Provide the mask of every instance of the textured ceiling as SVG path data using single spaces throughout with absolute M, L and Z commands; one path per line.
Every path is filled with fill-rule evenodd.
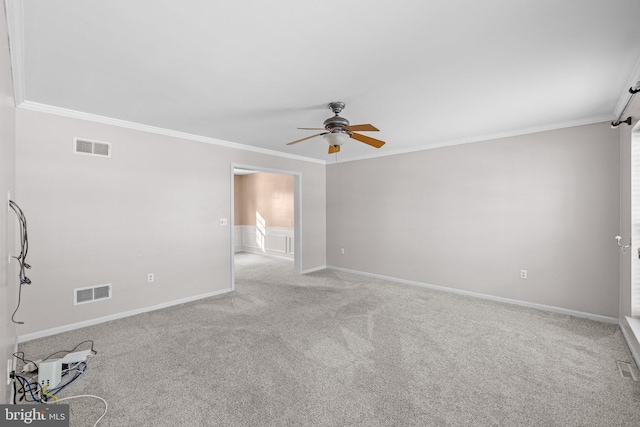
M 621 111 L 627 88 L 640 77 L 640 0 L 487 0 L 304 1 L 164 0 L 55 0 L 7 0 L 17 97 L 23 108 L 54 107 L 332 162 L 336 158 L 327 154 L 327 144 L 320 136 L 289 147 L 285 143 L 314 134 L 296 127 L 319 127 L 332 113 L 325 107 L 330 100 L 347 102 L 341 115 L 354 124 L 373 123 L 381 132 L 366 134 L 388 142 L 378 150 L 351 139 L 343 146 L 338 161 L 395 153 L 594 122 L 610 120 Z

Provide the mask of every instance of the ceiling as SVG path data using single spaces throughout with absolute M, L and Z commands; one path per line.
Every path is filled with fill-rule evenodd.
M 412 151 L 615 119 L 629 96 L 626 90 L 640 78 L 640 1 L 636 0 L 457 0 L 336 1 L 256 0 L 160 0 L 6 0 L 17 100 L 19 107 L 163 129 L 174 134 L 188 133 L 208 142 L 239 144 L 321 162 L 332 162 Z M 388 143 L 379 150 L 350 139 L 338 155 L 327 155 L 328 145 L 320 136 L 288 147 L 286 143 L 315 133 L 298 127 L 322 127 L 322 122 L 333 114 L 325 106 L 333 100 L 347 103 L 342 115 L 353 124 L 372 123 L 381 131 L 365 133 Z

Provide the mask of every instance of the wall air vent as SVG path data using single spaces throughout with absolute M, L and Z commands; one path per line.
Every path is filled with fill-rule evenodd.
M 111 157 L 111 144 L 102 142 L 85 139 L 78 138 L 74 138 L 74 153 L 79 154 L 91 155 L 103 157 Z
M 91 287 L 79 288 L 74 289 L 74 305 L 82 304 L 107 299 L 111 299 L 111 284 L 104 284 Z

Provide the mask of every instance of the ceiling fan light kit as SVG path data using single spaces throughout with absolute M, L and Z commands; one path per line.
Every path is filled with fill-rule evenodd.
M 350 137 L 349 133 L 342 131 L 335 132 L 331 132 L 327 133 L 322 137 L 332 146 L 340 146 L 344 144 Z
M 330 102 L 327 106 L 335 115 L 325 120 L 323 124 L 324 128 L 297 128 L 305 130 L 326 130 L 324 132 L 297 140 L 286 144 L 291 145 L 318 136 L 322 136 L 329 143 L 329 154 L 340 152 L 340 147 L 350 138 L 352 138 L 376 148 L 382 147 L 386 142 L 359 134 L 354 131 L 380 131 L 371 124 L 351 125 L 347 119 L 339 116 L 339 113 L 345 108 L 345 102 Z

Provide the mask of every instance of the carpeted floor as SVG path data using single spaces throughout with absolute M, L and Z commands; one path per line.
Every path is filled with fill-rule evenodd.
M 32 360 L 57 350 L 71 348 L 85 339 L 94 339 L 98 355 L 92 359 L 85 375 L 60 395 L 95 394 L 108 400 L 109 410 L 99 426 L 640 426 L 640 383 L 620 376 L 615 360 L 633 362 L 618 326 L 332 271 L 295 276 L 291 262 L 246 254 L 236 254 L 236 292 L 229 294 L 172 307 L 25 343 L 19 347 Z M 85 398 L 71 401 L 72 426 L 91 426 L 105 408 L 100 401 Z

